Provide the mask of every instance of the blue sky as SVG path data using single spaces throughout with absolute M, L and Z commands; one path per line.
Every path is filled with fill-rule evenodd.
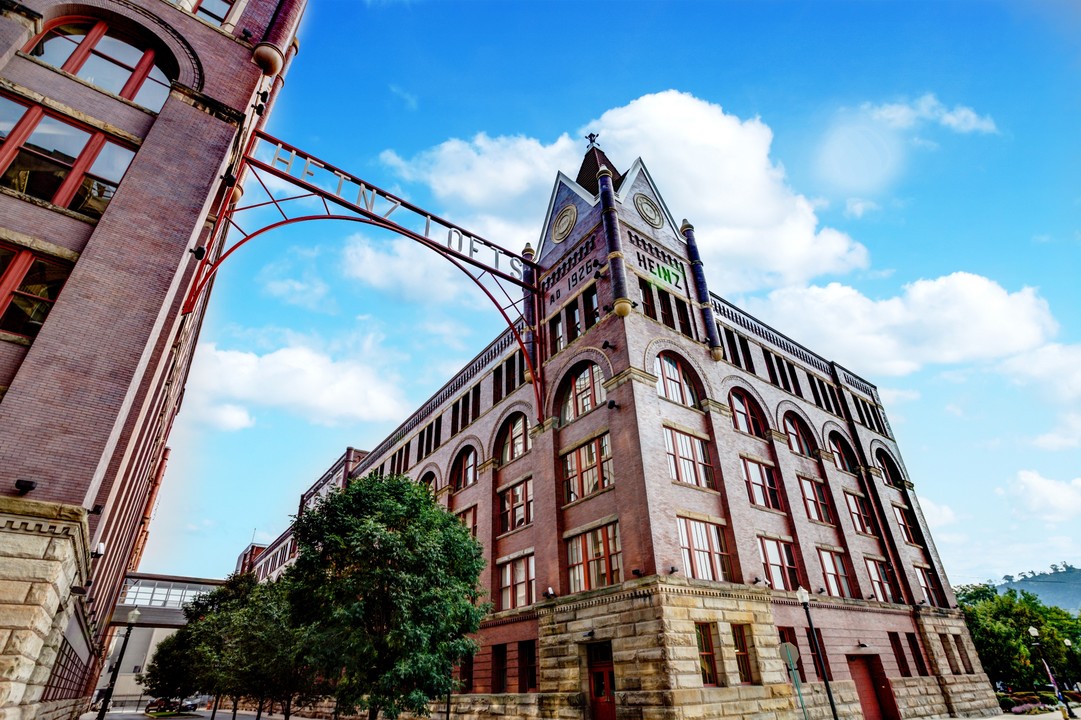
M 320 0 L 309 7 L 297 56 L 271 120 L 269 132 L 513 250 L 537 240 L 556 171 L 575 175 L 590 131 L 621 171 L 641 156 L 674 216 L 695 223 L 711 288 L 824 356 L 835 359 L 878 386 L 952 583 L 961 584 L 1078 559 L 1081 509 L 1081 309 L 1076 278 L 1081 247 L 1081 131 L 1081 9 L 1067 2 L 666 2 L 368 2 Z M 353 223 L 317 222 L 274 231 L 236 253 L 219 275 L 184 405 L 171 441 L 173 453 L 141 570 L 222 577 L 249 541 L 269 541 L 286 526 L 300 493 L 345 450 L 372 447 L 500 331 L 498 314 L 445 261 L 402 240 Z

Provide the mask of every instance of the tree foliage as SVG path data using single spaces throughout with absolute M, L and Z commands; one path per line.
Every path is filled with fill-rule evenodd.
M 1081 618 L 1058 607 L 1044 605 L 1037 596 L 1026 591 L 1007 590 L 1000 595 L 992 583 L 957 587 L 956 593 L 982 664 L 990 679 L 1020 689 L 1027 689 L 1048 684 L 1043 659 L 1050 666 L 1057 680 L 1062 684 L 1081 680 Z M 1038 636 L 1035 640 L 1029 632 L 1029 627 L 1037 628 Z M 1065 640 L 1070 640 L 1072 647 L 1066 645 Z
M 392 719 L 404 711 L 427 716 L 429 702 L 453 689 L 452 667 L 476 649 L 466 635 L 476 631 L 486 608 L 480 605 L 477 584 L 484 562 L 481 548 L 462 524 L 435 502 L 428 490 L 405 477 L 370 475 L 327 497 L 316 509 L 299 515 L 293 530 L 299 545 L 299 557 L 288 573 L 293 611 L 298 624 L 308 627 L 310 658 L 330 685 L 342 711 L 365 708 L 372 720 L 381 712 Z

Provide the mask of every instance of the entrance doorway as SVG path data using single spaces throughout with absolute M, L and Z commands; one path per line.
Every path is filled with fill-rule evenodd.
M 890 685 L 885 675 L 880 657 L 876 655 L 862 655 L 858 656 L 846 656 L 850 673 L 855 684 L 863 715 L 864 720 L 899 720 L 899 714 Z
M 615 720 L 614 675 L 611 646 L 610 642 L 588 644 L 587 649 L 590 709 L 591 720 Z

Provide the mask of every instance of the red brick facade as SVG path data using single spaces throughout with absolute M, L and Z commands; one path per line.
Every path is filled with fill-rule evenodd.
M 874 386 L 783 336 L 718 297 L 708 295 L 693 261 L 693 228 L 676 226 L 641 163 L 615 178 L 615 203 L 606 211 L 602 188 L 588 172 L 611 162 L 592 148 L 576 183 L 560 176 L 537 254 L 541 289 L 535 332 L 526 334 L 536 353 L 544 406 L 537 409 L 509 331 L 498 339 L 360 463 L 354 473 L 402 472 L 431 485 L 442 502 L 472 528 L 488 552 L 481 583 L 494 607 L 478 634 L 479 654 L 461 671 L 464 689 L 455 699 L 455 714 L 477 718 L 500 714 L 528 717 L 787 717 L 800 712 L 778 648 L 791 640 L 801 655 L 805 697 L 816 717 L 828 712 L 823 684 L 815 672 L 806 616 L 793 591 L 807 587 L 840 714 L 876 713 L 888 718 L 999 713 L 969 638 Z M 504 441 L 518 412 L 528 417 L 530 445 L 519 457 Z M 664 388 L 658 356 L 675 360 Z M 700 670 L 703 653 L 717 666 L 715 676 Z M 621 297 L 634 304 L 622 315 Z
M 92 0 L 76 3 L 28 0 L 0 7 L 0 112 L 17 123 L 0 149 L 0 331 L 0 499 L 17 511 L 19 502 L 34 501 L 83 513 L 87 536 L 77 562 L 87 566 L 69 579 L 52 577 L 55 593 L 42 614 L 51 617 L 45 637 L 10 653 L 23 670 L 12 674 L 19 687 L 4 696 L 3 705 L 25 718 L 68 711 L 41 698 L 76 701 L 84 695 L 67 688 L 58 696 L 49 670 L 58 649 L 50 646 L 58 616 L 67 613 L 58 633 L 84 669 L 83 682 L 91 682 L 124 573 L 137 567 L 158 485 L 167 459 L 166 439 L 179 405 L 204 306 L 185 316 L 179 310 L 198 261 L 188 250 L 204 246 L 220 253 L 219 238 L 209 237 L 214 213 L 231 192 L 221 178 L 234 166 L 237 144 L 262 121 L 252 110 L 259 92 L 274 90 L 275 84 L 253 61 L 255 46 L 272 32 L 287 54 L 304 0 L 235 0 L 223 22 L 200 13 L 197 0 Z M 132 70 L 109 56 L 87 74 L 71 59 L 96 42 L 96 31 L 121 41 L 144 58 Z M 46 122 L 65 128 L 64 134 L 94 137 L 82 150 L 45 146 L 45 134 L 16 137 L 21 127 L 34 134 Z M 48 286 L 3 264 L 7 254 L 33 258 L 65 277 Z M 134 91 L 147 67 L 162 72 L 161 103 L 148 108 Z M 94 142 L 134 155 L 109 178 L 109 160 Z M 66 181 L 75 192 L 50 189 L 66 171 L 73 177 L 82 166 L 88 175 Z M 289 5 L 289 26 L 278 23 L 277 6 Z M 87 589 L 69 605 L 70 585 Z M 27 297 L 39 310 L 19 315 Z M 27 493 L 15 488 L 19 479 L 35 484 Z M 40 293 L 52 293 L 46 318 Z M 27 532 L 27 526 L 8 523 L 7 531 Z M 42 633 L 12 626 L 12 632 Z

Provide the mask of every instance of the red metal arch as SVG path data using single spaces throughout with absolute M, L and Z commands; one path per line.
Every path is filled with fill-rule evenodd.
M 390 231 L 419 243 L 443 256 L 472 280 L 496 307 L 522 351 L 532 382 L 537 421 L 543 421 L 543 381 L 532 350 L 535 346 L 522 335 L 533 336 L 531 324 L 537 313 L 538 292 L 533 282 L 537 269 L 530 256 L 510 252 L 374 186 L 262 133 L 256 133 L 251 139 L 232 176 L 227 176 L 227 187 L 207 246 L 203 252 L 182 310 L 186 314 L 192 312 L 221 265 L 244 245 L 271 230 L 303 222 L 318 220 L 338 220 L 358 222 Z M 232 203 L 233 189 L 248 170 L 270 200 L 243 206 Z M 268 223 L 251 232 L 246 231 L 236 222 L 236 214 L 272 207 L 282 216 L 280 220 Z M 316 197 L 322 204 L 323 213 L 290 217 L 284 208 L 287 204 Z M 399 207 L 425 220 L 425 229 L 423 234 L 388 218 Z M 298 189 L 302 193 L 278 199 L 261 174 L 269 175 Z M 312 166 L 338 177 L 337 193 L 306 179 L 315 176 Z M 493 251 L 496 268 L 474 258 L 475 242 Z M 498 267 L 500 256 L 519 262 L 522 272 L 521 279 Z M 444 246 L 428 235 L 432 222 L 448 230 L 448 244 Z M 261 141 L 270 144 L 276 153 L 269 163 L 256 157 L 256 146 Z M 340 192 L 346 181 L 359 188 L 358 203 L 350 202 Z M 454 251 L 449 240 L 456 232 L 460 247 L 463 239 L 469 239 L 469 252 Z M 511 283 L 525 291 L 521 299 L 513 300 L 502 282 Z M 491 278 L 507 299 L 504 305 L 486 284 L 484 278 Z M 243 236 L 229 247 L 224 247 L 229 228 L 234 228 Z M 521 330 L 518 322 L 507 313 L 509 308 L 517 307 L 523 302 Z M 290 172 L 298 154 L 303 161 L 303 169 L 299 178 Z M 389 209 L 382 216 L 373 210 L 377 200 L 389 203 Z M 291 154 L 284 170 L 276 165 L 284 148 Z M 331 211 L 331 203 L 353 214 Z M 214 245 L 221 247 L 215 257 Z

